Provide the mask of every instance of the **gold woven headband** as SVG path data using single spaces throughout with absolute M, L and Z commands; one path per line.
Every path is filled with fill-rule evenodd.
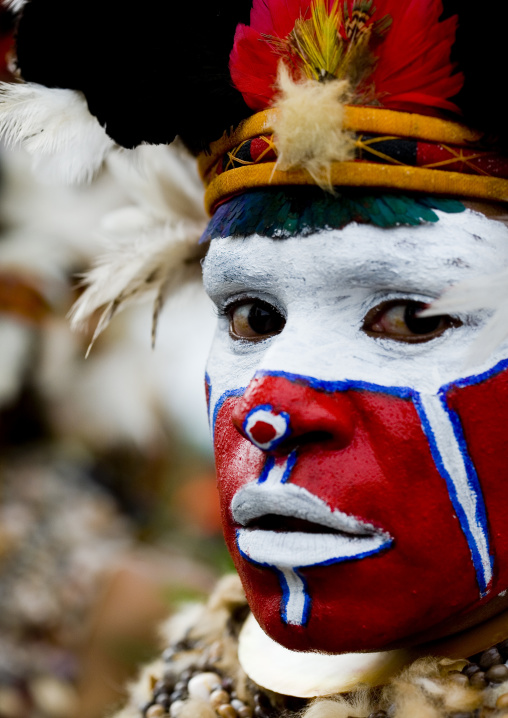
M 360 187 L 364 186 L 447 195 L 496 201 L 508 201 L 508 159 L 481 146 L 482 134 L 460 124 L 428 116 L 375 108 L 346 106 L 344 116 L 344 129 L 356 133 L 356 160 L 332 163 L 331 172 L 331 185 L 336 186 Z M 201 176 L 206 187 L 205 206 L 211 216 L 218 205 L 229 197 L 249 189 L 278 185 L 303 185 L 314 184 L 314 180 L 305 169 L 282 171 L 277 169 L 277 150 L 273 138 L 273 126 L 278 110 L 270 109 L 254 115 L 241 123 L 235 132 L 213 143 L 209 153 L 202 153 L 198 159 Z M 254 141 L 258 141 L 255 158 L 250 151 Z M 259 139 L 263 148 L 259 152 Z M 408 152 L 412 164 L 408 164 Z

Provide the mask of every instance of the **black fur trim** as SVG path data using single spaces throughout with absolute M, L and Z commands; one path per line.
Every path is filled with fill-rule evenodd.
M 452 59 L 457 62 L 465 77 L 464 87 L 454 99 L 461 108 L 466 124 L 486 132 L 486 143 L 501 146 L 506 150 L 508 146 L 508 134 L 506 128 L 506 109 L 504 91 L 507 59 L 506 50 L 506 29 L 508 25 L 508 2 L 502 2 L 484 6 L 472 0 L 443 0 L 444 16 L 457 14 L 459 18 L 459 26 L 456 40 L 452 52 Z
M 82 90 L 86 96 L 89 108 L 116 142 L 125 147 L 133 147 L 141 143 L 169 143 L 178 133 L 193 151 L 197 152 L 222 135 L 223 131 L 251 114 L 240 93 L 232 86 L 228 69 L 228 60 L 237 23 L 248 21 L 252 0 L 215 0 L 205 2 L 146 0 L 131 6 L 120 0 L 102 0 L 97 4 L 81 0 L 31 0 L 24 9 L 17 29 L 17 49 L 18 65 L 24 80 L 49 86 Z
M 118 145 L 133 147 L 141 143 L 168 143 L 178 134 L 192 151 L 197 153 L 252 112 L 232 85 L 228 69 L 228 62 L 235 29 L 239 22 L 249 23 L 251 0 L 202 0 L 193 4 L 188 0 L 145 0 L 133 7 L 120 0 L 102 0 L 97 5 L 83 0 L 30 0 L 23 10 L 17 33 L 18 64 L 24 79 L 49 86 L 83 90 L 90 109 Z M 488 140 L 498 144 L 508 145 L 504 116 L 504 95 L 505 29 L 508 25 L 508 2 L 501 2 L 489 11 L 471 0 L 443 0 L 444 16 L 459 14 L 459 28 L 452 56 L 466 76 L 464 88 L 455 99 L 463 113 L 465 122 L 486 131 Z

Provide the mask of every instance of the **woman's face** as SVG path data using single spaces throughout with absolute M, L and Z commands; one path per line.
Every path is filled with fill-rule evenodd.
M 485 314 L 420 320 L 417 311 L 454 283 L 498 271 L 508 264 L 508 228 L 468 209 L 457 215 L 441 214 L 437 224 L 387 229 L 355 224 L 305 237 L 276 240 L 261 237 L 214 239 L 204 265 L 205 286 L 220 315 L 208 365 L 207 387 L 226 540 L 258 622 L 272 638 L 291 649 L 337 652 L 381 649 L 446 634 L 474 621 L 482 606 L 508 588 L 508 490 L 508 431 L 508 347 L 502 347 L 484 366 L 466 366 L 467 351 L 486 322 Z

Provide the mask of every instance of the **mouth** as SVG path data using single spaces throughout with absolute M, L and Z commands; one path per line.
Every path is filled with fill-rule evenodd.
M 248 522 L 245 528 L 251 530 L 267 531 L 279 533 L 295 532 L 313 534 L 346 534 L 338 529 L 328 526 L 292 516 L 279 515 L 280 514 L 266 514 Z
M 300 486 L 288 483 L 268 486 L 254 482 L 241 488 L 234 496 L 231 505 L 232 518 L 236 526 L 237 546 L 242 556 L 252 562 L 281 569 L 293 569 L 306 566 L 321 565 L 362 558 L 388 548 L 393 540 L 388 533 L 344 512 L 333 510 L 321 499 Z

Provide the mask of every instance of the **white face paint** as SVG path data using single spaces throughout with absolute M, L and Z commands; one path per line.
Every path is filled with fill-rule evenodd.
M 279 335 L 258 343 L 232 340 L 229 335 L 229 320 L 224 316 L 220 318 L 208 365 L 212 385 L 211 408 L 225 391 L 247 386 L 255 371 L 266 369 L 316 377 L 325 381 L 351 379 L 390 386 L 409 386 L 426 393 L 434 393 L 443 385 L 463 375 L 465 354 L 486 318 L 481 313 L 467 318 L 463 326 L 451 329 L 429 343 L 413 344 L 371 337 L 362 332 L 362 324 L 369 310 L 384 301 L 403 299 L 431 302 L 449 286 L 473 277 L 494 273 L 508 265 L 508 227 L 467 209 L 461 214 L 437 213 L 441 219 L 435 224 L 418 227 L 401 227 L 387 230 L 369 225 L 350 224 L 342 230 L 327 231 L 305 238 L 292 238 L 280 241 L 256 236 L 246 239 L 215 239 L 204 263 L 205 289 L 220 311 L 233 301 L 245 298 L 259 298 L 276 307 L 286 319 L 284 331 Z M 505 355 L 505 349 L 501 347 L 488 366 Z
M 418 614 L 425 613 L 430 628 L 458 612 L 454 589 L 443 599 L 441 562 L 471 567 L 463 589 L 464 608 L 486 597 L 493 588 L 493 554 L 482 487 L 452 405 L 447 404 L 448 385 L 475 385 L 508 355 L 505 344 L 485 364 L 467 372 L 463 366 L 467 352 L 489 317 L 485 311 L 462 317 L 442 333 L 421 343 L 409 343 L 365 332 L 365 317 L 379 305 L 406 301 L 430 303 L 452 284 L 499 271 L 508 265 L 508 227 L 470 210 L 457 214 L 439 213 L 439 223 L 389 229 L 354 224 L 310 236 L 276 240 L 261 237 L 214 239 L 204 263 L 205 288 L 219 310 L 219 322 L 208 364 L 209 412 L 213 428 L 217 420 L 216 453 L 226 537 L 257 619 L 269 634 L 289 647 L 336 651 L 381 648 L 408 635 Z M 230 331 L 231 308 L 255 301 L 274 307 L 286 321 L 281 331 L 259 341 L 233 338 Z M 313 412 L 323 397 L 329 396 L 337 432 L 330 423 L 324 431 L 319 423 L 306 429 L 312 442 L 291 444 L 296 424 Z M 386 598 L 379 597 L 367 628 L 363 601 L 366 582 L 379 580 L 379 566 L 386 581 Z M 273 616 L 273 581 L 265 586 L 249 565 L 271 568 L 279 578 L 282 595 L 280 615 Z M 289 528 L 271 530 L 264 518 L 276 516 L 294 521 Z M 419 600 L 401 605 L 400 582 L 403 578 Z M 340 621 L 331 632 L 325 616 L 342 614 L 349 616 L 348 631 Z M 291 388 L 305 385 L 318 394 L 294 399 Z M 277 388 L 259 389 L 263 377 L 286 381 Z M 240 425 L 235 416 L 235 396 L 245 405 Z M 354 429 L 340 402 L 357 402 L 351 412 Z M 435 572 L 422 591 L 422 567 Z M 307 634 L 287 633 L 290 626 L 306 626 Z M 362 645 L 356 644 L 355 622 L 362 627 Z M 448 543 L 454 549 L 446 558 L 438 547 Z M 422 508 L 412 519 L 405 504 Z M 332 452 L 329 438 L 340 437 Z M 301 528 L 301 520 L 315 528 Z M 239 439 L 231 419 L 244 438 Z

